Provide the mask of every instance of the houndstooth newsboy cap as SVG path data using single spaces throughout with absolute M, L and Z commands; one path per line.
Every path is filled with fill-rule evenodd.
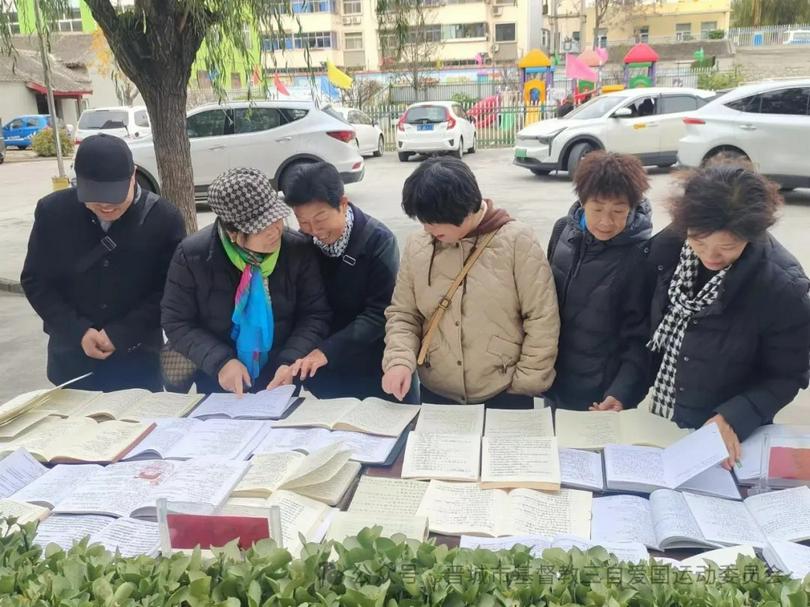
M 245 234 L 254 234 L 260 232 L 276 221 L 287 218 L 292 211 L 279 197 L 270 180 L 262 171 L 251 168 L 234 168 L 218 176 L 208 189 L 208 203 L 212 211 L 224 222 L 232 225 Z

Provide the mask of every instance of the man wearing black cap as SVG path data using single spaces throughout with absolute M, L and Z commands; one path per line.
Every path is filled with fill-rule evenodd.
M 84 389 L 108 391 L 139 387 L 155 391 L 161 389 L 159 354 L 162 338 L 160 326 L 160 306 L 167 270 L 175 248 L 186 234 L 180 212 L 170 202 L 137 187 L 132 152 L 122 138 L 101 134 L 86 138 L 77 150 L 75 161 L 76 187 L 50 194 L 38 202 L 21 280 L 26 297 L 43 321 L 45 332 L 49 335 L 47 372 L 49 380 L 56 385 L 92 371 L 91 376 L 71 386 Z

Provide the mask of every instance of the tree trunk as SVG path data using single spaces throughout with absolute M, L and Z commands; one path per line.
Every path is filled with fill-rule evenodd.
M 176 80 L 174 83 L 162 83 L 158 86 L 148 87 L 142 93 L 150 118 L 156 158 L 161 184 L 161 195 L 175 204 L 183 216 L 188 234 L 197 231 L 196 205 L 194 198 L 194 186 L 191 160 L 190 145 L 186 130 L 186 115 L 187 87 L 178 85 Z

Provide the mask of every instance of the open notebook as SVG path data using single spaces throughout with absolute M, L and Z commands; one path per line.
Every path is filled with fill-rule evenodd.
M 183 417 L 202 399 L 203 395 L 162 392 L 153 393 L 143 389 L 133 389 L 104 393 L 61 389 L 48 394 L 43 403 L 43 408 L 50 409 L 57 415 L 75 417 L 92 417 L 98 419 L 114 419 L 124 421 L 141 421 L 145 419 L 163 417 Z
M 255 455 L 250 461 L 250 468 L 231 494 L 235 497 L 267 497 L 280 490 L 289 490 L 334 506 L 341 500 L 359 473 L 361 467 L 359 463 L 349 461 L 349 452 L 341 449 L 338 443 L 306 455 L 294 451 L 286 452 Z
M 366 464 L 380 465 L 390 461 L 400 439 L 393 437 L 381 436 L 341 430 L 334 431 L 321 428 L 272 428 L 254 450 L 254 454 L 281 452 L 296 450 L 306 454 L 333 444 L 340 444 L 350 451 L 352 460 Z
M 95 515 L 54 515 L 49 517 L 38 526 L 34 542 L 43 548 L 52 543 L 67 551 L 76 543 L 87 537 L 89 544 L 101 544 L 109 551 L 118 553 L 125 557 L 131 557 L 140 555 L 157 556 L 159 549 L 159 531 L 157 523 L 129 518 L 117 518 Z
M 606 444 L 641 445 L 665 448 L 684 437 L 690 430 L 680 428 L 672 421 L 640 409 L 630 409 L 619 412 L 609 411 L 573 411 L 558 409 L 555 414 L 556 435 L 561 448 L 571 448 L 597 450 L 604 448 Z
M 306 398 L 286 419 L 274 422 L 272 427 L 317 427 L 335 430 L 346 430 L 383 436 L 398 437 L 418 414 L 420 407 L 416 405 L 397 404 L 370 397 L 362 401 L 355 399 L 342 399 L 320 400 Z
M 416 515 L 427 516 L 431 532 L 452 535 L 476 535 L 494 537 L 513 535 L 535 534 L 548 537 L 560 534 L 567 534 L 586 538 L 590 537 L 590 526 L 592 493 L 567 489 L 552 493 L 523 489 L 514 489 L 509 492 L 498 489 L 482 489 L 475 483 L 455 483 L 432 480 L 429 484 Z
M 260 419 L 275 420 L 281 418 L 285 413 L 295 402 L 293 394 L 297 386 L 291 385 L 277 387 L 273 390 L 265 390 L 255 393 L 249 393 L 241 396 L 225 393 L 217 393 L 209 395 L 191 414 L 192 417 L 202 419 Z

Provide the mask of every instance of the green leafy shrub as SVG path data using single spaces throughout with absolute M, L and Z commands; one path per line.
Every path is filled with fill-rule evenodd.
M 714 565 L 701 574 L 689 575 L 659 564 L 621 565 L 601 547 L 586 551 L 550 549 L 537 559 L 523 546 L 497 552 L 454 548 L 398 538 L 380 538 L 380 528 L 367 529 L 342 543 L 307 544 L 299 560 L 267 540 L 240 554 L 233 544 L 223 549 L 212 559 L 202 559 L 199 553 L 154 559 L 149 557 L 124 558 L 82 541 L 66 552 L 52 545 L 43 550 L 33 544 L 35 525 L 31 524 L 0 537 L 0 607 L 102 607 L 285 607 L 312 606 L 335 607 L 462 607 L 466 606 L 623 607 L 741 607 L 752 605 L 771 607 L 807 606 L 810 577 L 803 582 L 770 575 L 763 561 L 739 556 L 736 565 L 722 571 Z
M 734 70 L 727 72 L 710 72 L 698 74 L 698 88 L 702 89 L 715 91 L 734 88 L 738 86 L 743 82 L 744 78 L 740 70 L 736 66 Z
M 725 31 L 723 30 L 713 30 L 708 32 L 708 39 L 715 40 L 724 39 L 725 37 Z
M 451 101 L 461 104 L 463 107 L 468 108 L 474 105 L 478 102 L 477 98 L 467 95 L 468 94 L 457 92 L 459 93 L 454 93 L 451 97 Z
M 46 127 L 35 134 L 32 138 L 32 148 L 38 156 L 45 157 L 56 157 L 56 143 L 52 127 Z M 65 129 L 60 129 L 60 140 L 63 157 L 72 155 L 74 147 L 74 143 Z

